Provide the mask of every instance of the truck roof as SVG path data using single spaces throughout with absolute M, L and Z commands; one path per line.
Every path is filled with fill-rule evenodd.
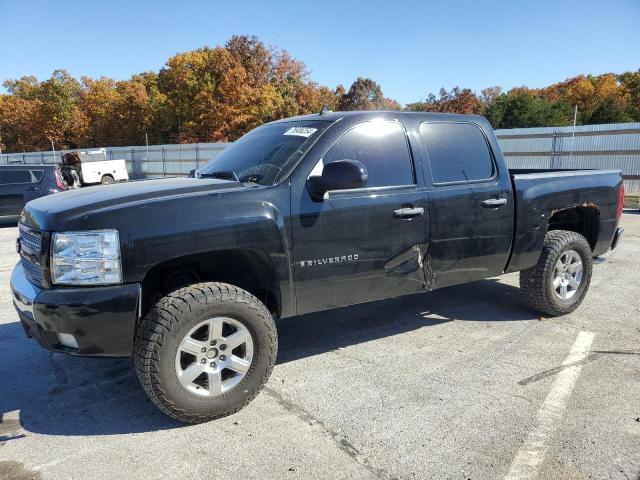
M 333 122 L 340 120 L 344 118 L 367 120 L 383 115 L 388 116 L 390 115 L 399 119 L 421 119 L 425 121 L 468 121 L 472 120 L 485 122 L 484 117 L 477 115 L 470 115 L 443 113 L 427 112 L 411 112 L 388 110 L 371 110 L 369 111 L 328 111 L 324 113 L 311 114 L 287 118 L 270 122 L 270 124 L 309 120 L 315 120 Z
M 4 164 L 0 165 L 0 169 L 53 169 L 58 168 L 58 164 L 15 164 L 12 163 L 8 164 Z

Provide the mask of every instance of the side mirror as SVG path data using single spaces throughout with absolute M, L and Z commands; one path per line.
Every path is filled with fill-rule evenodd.
M 310 176 L 307 181 L 307 185 L 312 198 L 319 200 L 323 199 L 325 193 L 334 190 L 343 190 L 357 188 L 361 187 L 366 184 L 368 177 L 367 169 L 360 161 L 346 159 L 334 161 L 324 165 L 321 176 Z

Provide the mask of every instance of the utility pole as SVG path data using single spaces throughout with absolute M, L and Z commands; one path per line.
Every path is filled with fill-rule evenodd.
M 57 163 L 55 157 L 55 148 L 53 140 L 50 140 L 52 148 L 54 163 Z
M 573 151 L 574 147 L 575 133 L 577 119 L 577 115 L 578 109 L 576 103 L 574 110 L 573 128 L 572 133 L 572 138 L 570 154 L 570 159 L 572 156 Z

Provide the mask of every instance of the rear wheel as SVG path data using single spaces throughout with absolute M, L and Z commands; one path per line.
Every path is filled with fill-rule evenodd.
M 539 311 L 552 316 L 558 316 L 570 313 L 580 305 L 588 290 L 592 273 L 592 255 L 590 247 L 586 239 L 576 232 L 560 230 L 555 230 L 547 233 L 540 258 L 535 267 L 520 272 L 520 285 L 523 301 L 529 306 Z
M 185 423 L 197 423 L 212 420 L 234 413 L 242 408 L 256 396 L 266 382 L 274 365 L 277 351 L 277 336 L 274 321 L 265 306 L 251 294 L 234 286 L 220 283 L 199 283 L 178 290 L 162 298 L 145 317 L 136 338 L 134 361 L 140 382 L 153 403 L 165 413 Z
M 101 179 L 101 183 L 104 185 L 111 184 L 115 183 L 115 182 L 114 178 L 110 175 L 103 175 Z

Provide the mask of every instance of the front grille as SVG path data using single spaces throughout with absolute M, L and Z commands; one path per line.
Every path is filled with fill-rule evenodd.
M 38 230 L 19 223 L 19 237 L 21 261 L 25 274 L 30 281 L 38 286 L 42 286 L 43 278 L 43 270 L 40 262 L 42 251 L 42 233 Z
M 42 269 L 40 265 L 30 260 L 23 257 L 21 261 L 25 273 L 29 280 L 33 283 L 39 286 L 42 286 L 43 274 Z
M 41 253 L 42 239 L 41 232 L 33 228 L 28 227 L 22 224 L 19 224 L 19 232 L 21 244 L 22 247 L 27 247 L 30 251 L 34 252 Z

